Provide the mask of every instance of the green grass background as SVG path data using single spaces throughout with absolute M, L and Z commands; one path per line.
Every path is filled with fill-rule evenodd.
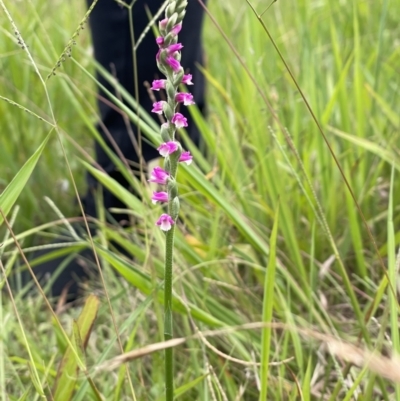
M 284 326 L 233 330 L 217 336 L 191 339 L 176 348 L 176 383 L 179 400 L 400 400 L 400 386 L 362 359 L 361 366 L 347 364 L 341 353 L 332 351 L 332 341 L 344 341 L 389 356 L 399 351 L 397 286 L 399 259 L 396 252 L 399 241 L 399 116 L 400 0 L 369 1 L 277 0 L 261 17 L 276 47 L 246 1 L 234 0 L 227 2 L 209 0 L 210 12 L 217 25 L 207 16 L 204 28 L 208 109 L 207 119 L 203 119 L 195 108 L 191 108 L 209 151 L 206 156 L 195 150 L 196 166 L 180 169 L 182 222 L 176 241 L 175 280 L 175 337 L 186 337 L 200 330 L 223 328 L 255 322 L 278 323 Z M 49 196 L 63 216 L 72 217 L 79 213 L 61 142 L 80 194 L 85 191 L 85 172 L 90 166 L 96 119 L 94 67 L 88 29 L 81 31 L 71 55 L 43 87 L 26 52 L 18 46 L 14 29 L 2 9 L 0 16 L 0 190 L 4 189 L 52 129 L 31 112 L 56 124 L 29 181 L 18 198 L 19 209 L 13 226 L 23 248 L 44 244 L 61 229 L 52 226 L 59 217 L 43 198 Z M 98 177 L 128 202 L 135 219 L 134 229 L 115 230 L 100 222 L 95 244 L 103 264 L 107 292 L 125 352 L 162 341 L 162 307 L 163 237 L 153 225 L 160 210 L 151 206 L 146 188 L 142 204 L 104 176 Z M 35 400 L 52 393 L 57 367 L 68 344 L 40 295 L 23 299 L 19 290 L 12 303 L 2 275 L 3 292 L 0 305 L 0 400 Z M 147 355 L 109 373 L 95 368 L 121 352 L 102 284 L 95 278 L 85 292 L 96 291 L 100 299 L 99 313 L 83 361 L 103 400 L 162 400 L 163 391 L 163 352 Z M 40 74 L 45 80 L 86 13 L 84 1 L 3 0 L 30 52 Z M 3 263 L 10 276 L 20 264 L 15 245 L 5 237 L 1 251 Z M 81 368 L 72 400 L 99 399 Z M 321 127 L 354 195 L 353 199 L 339 169 L 299 91 L 300 87 Z M 80 311 L 79 306 L 57 316 L 68 334 Z M 142 124 L 142 131 L 157 143 L 157 124 Z M 109 241 L 120 243 L 132 257 L 124 259 Z M 251 3 L 260 15 L 269 5 L 266 1 Z M 83 233 L 78 245 L 67 249 L 69 253 L 90 243 Z M 126 113 L 135 122 L 134 102 Z M 278 54 L 277 47 L 290 70 L 298 87 Z M 30 111 L 26 112 L 2 98 L 9 99 Z M 383 373 L 392 369 L 387 361 Z

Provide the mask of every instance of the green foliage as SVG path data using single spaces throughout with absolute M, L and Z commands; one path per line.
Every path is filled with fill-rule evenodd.
M 67 348 L 60 363 L 54 387 L 52 391 L 52 395 L 55 401 L 68 401 L 72 399 L 78 377 L 79 367 L 74 354 L 70 348 Z M 85 349 L 89 340 L 90 334 L 94 324 L 98 310 L 99 304 L 98 298 L 91 294 L 87 299 L 80 315 L 77 320 L 73 324 L 73 332 L 71 342 L 76 349 L 81 360 L 84 360 Z
M 286 400 L 358 399 L 386 401 L 400 396 L 399 384 L 393 384 L 391 360 L 381 359 L 382 369 L 361 353 L 364 348 L 386 356 L 400 352 L 398 328 L 399 209 L 399 111 L 398 85 L 400 0 L 380 1 L 277 0 L 261 17 L 286 63 L 286 67 L 247 1 L 235 0 L 227 2 L 209 1 L 211 14 L 227 37 L 226 41 L 212 19 L 205 19 L 205 37 L 208 113 L 205 119 L 194 106 L 189 109 L 201 131 L 207 153 L 194 148 L 184 134 L 185 143 L 195 156 L 195 166 L 180 168 L 181 220 L 177 230 L 174 275 L 174 336 L 190 338 L 175 349 L 176 397 L 182 400 L 250 400 L 267 399 Z M 86 285 L 86 294 L 96 290 L 100 298 L 99 313 L 86 349 L 85 363 L 92 382 L 104 400 L 163 400 L 163 364 L 161 351 L 135 359 L 110 372 L 99 368 L 117 355 L 162 341 L 162 291 L 164 236 L 153 224 L 161 209 L 150 206 L 150 188 L 134 177 L 123 162 L 118 163 L 121 172 L 142 195 L 141 202 L 105 174 L 91 167 L 92 139 L 98 140 L 94 99 L 96 83 L 88 36 L 82 30 L 72 55 L 43 86 L 25 51 L 19 48 L 11 25 L 4 14 L 0 14 L 0 123 L 3 139 L 0 151 L 1 189 L 15 187 L 6 211 L 17 201 L 20 207 L 12 227 L 28 256 L 31 244 L 46 243 L 49 236 L 65 234 L 42 197 L 49 196 L 65 216 L 78 216 L 72 183 L 56 133 L 49 139 L 49 122 L 55 123 L 80 192 L 84 191 L 84 173 L 89 170 L 116 195 L 125 200 L 132 218 L 132 228 L 124 229 L 99 222 L 94 244 L 103 266 L 106 288 L 95 278 Z M 14 301 L 3 292 L 0 299 L 0 400 L 38 399 L 55 387 L 57 368 L 68 346 L 40 296 L 22 297 L 23 292 L 14 292 Z M 42 76 L 48 76 L 85 14 L 84 2 L 32 0 L 24 2 L 4 1 Z M 135 100 L 119 90 L 129 108 L 114 100 L 152 142 L 157 143 L 157 125 L 142 110 L 138 121 Z M 290 75 L 288 66 L 323 130 L 362 211 L 376 247 L 345 184 L 342 175 Z M 2 242 L 2 262 L 9 278 L 19 263 L 15 246 L 7 233 Z M 74 378 L 74 401 L 96 398 L 83 372 Z M 73 320 L 79 313 L 79 304 L 58 317 L 68 332 L 75 332 Z M 90 244 L 83 233 L 79 242 L 58 252 L 71 253 Z M 338 350 L 337 340 L 359 347 L 345 355 Z M 251 4 L 260 15 L 270 4 L 259 1 Z M 105 292 L 109 295 L 118 334 L 114 330 Z M 0 287 L 7 290 L 3 272 Z M 268 370 L 268 382 L 259 374 Z
M 261 360 L 260 379 L 261 385 L 260 396 L 259 400 L 263 400 L 267 399 L 268 381 L 270 355 L 272 332 L 272 326 L 271 326 L 273 314 L 274 300 L 275 274 L 276 274 L 276 246 L 278 227 L 279 203 L 270 239 L 270 251 L 268 265 L 267 264 L 264 286 L 264 292 L 263 307 L 262 320 L 267 326 L 262 329 L 261 346 Z
M 27 161 L 18 172 L 14 177 L 10 183 L 3 191 L 0 196 L 0 207 L 2 212 L 2 216 L 0 218 L 0 225 L 4 223 L 3 213 L 5 217 L 11 210 L 27 183 L 42 153 L 45 148 L 48 141 L 50 137 L 50 132 L 45 139 L 39 147 L 34 153 Z

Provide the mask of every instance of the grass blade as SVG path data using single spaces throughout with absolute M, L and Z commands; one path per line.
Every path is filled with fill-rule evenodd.
M 32 173 L 51 135 L 51 130 L 39 147 L 23 166 L 4 190 L 0 196 L 0 207 L 4 214 L 7 215 L 17 200 L 20 194 L 24 188 Z M 0 226 L 4 221 L 2 216 L 0 216 Z
M 395 168 L 392 164 L 391 180 L 390 183 L 390 191 L 388 213 L 387 229 L 388 231 L 388 272 L 390 279 L 393 288 L 397 288 L 398 268 L 396 261 L 395 233 L 393 217 L 393 196 L 394 182 Z M 398 315 L 398 302 L 397 295 L 390 290 L 388 295 L 389 299 L 390 316 L 391 338 L 394 352 L 397 357 L 400 353 L 399 330 Z M 396 384 L 395 389 L 396 399 L 400 399 L 400 384 Z
M 269 324 L 272 320 L 274 297 L 274 290 L 276 266 L 276 243 L 278 228 L 279 204 L 276 211 L 274 223 L 270 239 L 270 248 L 269 259 L 265 277 L 262 321 Z M 268 326 L 262 329 L 261 352 L 261 363 L 260 374 L 261 388 L 259 401 L 265 401 L 267 397 L 269 364 L 272 328 Z
M 79 367 L 73 352 L 69 347 L 65 353 L 59 367 L 58 374 L 53 393 L 54 401 L 67 401 L 71 399 L 75 389 L 75 385 L 78 378 Z M 91 294 L 87 299 L 84 307 L 77 321 L 75 326 L 78 330 L 78 335 L 74 329 L 73 342 L 80 349 L 79 343 L 81 342 L 82 349 L 78 350 L 79 354 L 83 354 L 85 348 L 87 344 L 94 322 L 96 318 L 99 306 L 99 301 L 97 297 Z

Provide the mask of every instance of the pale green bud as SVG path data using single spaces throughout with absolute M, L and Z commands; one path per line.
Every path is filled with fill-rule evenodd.
M 166 118 L 170 121 L 174 115 L 174 111 L 171 107 L 166 101 L 163 105 L 163 112 Z
M 175 180 L 174 179 L 170 179 L 168 182 L 168 187 L 167 185 L 169 197 L 171 199 L 175 198 L 178 194 L 177 185 Z
M 168 19 L 167 28 L 166 26 L 166 31 L 168 32 L 177 24 L 178 16 L 178 15 L 175 11 L 172 16 Z
M 181 84 L 184 73 L 184 70 L 182 69 L 177 73 L 176 73 L 173 84 L 176 88 L 177 87 Z
M 170 172 L 170 167 L 171 169 L 170 162 L 169 158 L 165 158 L 164 161 L 164 170 L 168 172 L 169 174 Z M 170 182 L 170 181 L 171 180 L 167 181 Z
M 171 208 L 171 217 L 172 217 L 175 222 L 179 214 L 180 206 L 179 198 L 177 196 L 173 198 Z
M 166 90 L 168 97 L 168 98 L 173 100 L 175 99 L 176 91 L 174 85 L 169 81 L 167 81 L 166 86 Z
M 172 140 L 172 138 L 170 135 L 170 127 L 169 123 L 165 123 L 161 125 L 161 132 L 160 132 L 163 142 L 167 142 Z
M 165 13 L 167 18 L 171 18 L 171 17 L 175 11 L 176 6 L 176 2 L 174 1 L 172 1 L 168 6 L 166 9 Z

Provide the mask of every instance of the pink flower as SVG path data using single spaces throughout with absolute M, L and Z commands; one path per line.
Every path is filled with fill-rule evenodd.
M 187 119 L 180 113 L 175 113 L 171 120 L 171 122 L 175 124 L 176 128 L 180 129 L 178 128 L 186 127 L 188 126 L 187 121 Z
M 166 59 L 167 64 L 171 67 L 174 72 L 178 72 L 180 70 L 181 66 L 178 60 L 177 60 L 173 57 L 172 56 L 168 56 Z
M 178 24 L 176 25 L 172 28 L 171 33 L 175 35 L 178 35 L 182 28 L 182 24 Z
M 177 44 L 173 44 L 169 46 L 168 47 L 167 49 L 169 54 L 172 54 L 176 52 L 181 50 L 184 46 L 180 43 L 175 43 Z
M 153 204 L 157 204 L 157 202 L 162 202 L 160 203 L 168 202 L 168 193 L 166 192 L 154 192 L 151 199 Z
M 165 30 L 168 22 L 168 18 L 164 18 L 163 20 L 159 21 L 159 29 L 164 30 Z
M 160 167 L 155 167 L 152 172 L 151 174 L 151 178 L 147 181 L 164 185 L 166 184 L 169 178 L 169 173 Z
M 188 85 L 193 85 L 192 79 L 192 75 L 190 74 L 185 74 L 182 79 L 182 83 Z
M 155 91 L 159 91 L 161 89 L 165 89 L 166 81 L 165 79 L 161 79 L 159 80 L 153 80 L 151 89 Z
M 162 101 L 158 101 L 158 102 L 153 103 L 153 109 L 151 111 L 154 113 L 158 114 L 162 114 L 163 110 L 163 104 L 166 102 Z
M 167 214 L 162 214 L 158 220 L 157 219 L 156 225 L 160 226 L 160 229 L 164 231 L 169 231 L 174 223 L 174 220 Z
M 170 154 L 174 152 L 178 149 L 178 145 L 176 142 L 172 141 L 168 141 L 168 142 L 161 144 L 157 149 L 159 152 L 161 156 L 166 157 L 170 155 Z
M 186 106 L 192 105 L 196 103 L 193 100 L 193 95 L 189 93 L 184 93 L 180 92 L 176 94 L 175 99 L 178 102 L 182 103 Z
M 160 48 L 164 43 L 164 38 L 161 36 L 160 36 L 156 38 L 156 42 Z
M 190 165 L 192 162 L 193 158 L 189 151 L 184 151 L 186 152 L 182 152 L 178 161 L 186 163 L 188 165 Z

